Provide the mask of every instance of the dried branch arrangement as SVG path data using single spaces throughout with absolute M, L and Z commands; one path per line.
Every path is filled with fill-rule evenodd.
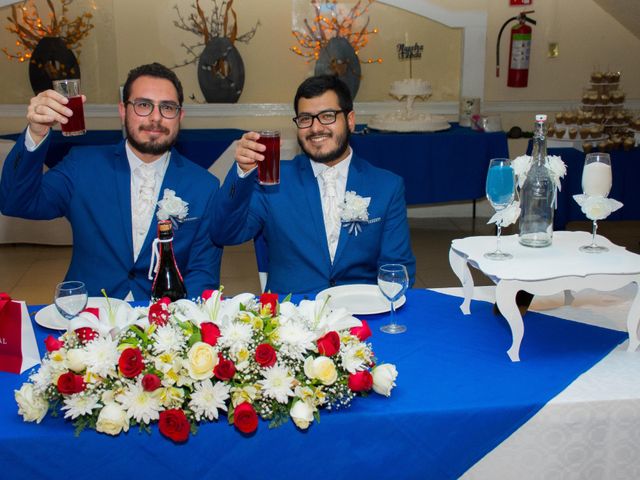
M 95 26 L 91 22 L 93 15 L 90 11 L 83 13 L 72 20 L 68 19 L 68 9 L 73 0 L 59 0 L 61 11 L 60 15 L 57 15 L 53 0 L 46 0 L 49 10 L 47 22 L 43 21 L 33 0 L 27 0 L 21 6 L 11 5 L 11 16 L 7 18 L 9 25 L 5 28 L 18 37 L 14 45 L 18 48 L 17 53 L 12 53 L 6 48 L 1 48 L 9 60 L 15 59 L 21 62 L 28 61 L 31 57 L 33 51 L 40 40 L 45 37 L 60 37 L 67 47 L 79 56 L 83 40 Z
M 368 45 L 370 35 L 379 33 L 377 28 L 369 29 L 369 16 L 363 26 L 356 29 L 357 20 L 368 12 L 369 8 L 376 0 L 358 0 L 354 6 L 346 12 L 342 13 L 337 7 L 340 3 L 336 0 L 309 0 L 315 12 L 314 20 L 304 19 L 304 31 L 291 31 L 299 45 L 291 47 L 291 51 L 307 59 L 307 63 L 317 60 L 321 51 L 332 38 L 341 37 L 347 39 L 357 55 L 361 49 Z M 382 58 L 369 58 L 365 61 L 360 63 L 382 63 Z

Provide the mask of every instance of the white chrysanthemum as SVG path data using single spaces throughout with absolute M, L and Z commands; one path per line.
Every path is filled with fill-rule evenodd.
M 272 367 L 265 369 L 263 373 L 264 379 L 257 382 L 263 387 L 264 396 L 274 399 L 280 403 L 284 404 L 288 403 L 288 397 L 293 397 L 295 394 L 292 388 L 294 380 L 287 368 L 275 365 Z
M 98 337 L 85 346 L 86 352 L 85 360 L 87 367 L 87 372 L 95 374 L 102 377 L 116 376 L 116 366 L 120 355 L 117 349 L 117 342 L 108 337 Z
M 301 323 L 293 321 L 286 321 L 277 329 L 277 337 L 280 344 L 280 353 L 294 359 L 302 360 L 306 352 L 316 349 L 314 341 L 316 337 L 313 332 L 308 329 Z
M 92 395 L 82 392 L 66 397 L 64 400 L 64 404 L 60 410 L 66 411 L 63 418 L 69 418 L 73 420 L 81 416 L 90 415 L 92 411 L 103 406 L 99 402 L 99 397 L 96 395 Z
M 371 363 L 372 353 L 371 351 L 365 343 L 355 343 L 343 347 L 340 352 L 340 355 L 343 367 L 350 373 L 355 373 L 364 370 Z
M 219 340 L 220 347 L 226 347 L 234 351 L 238 351 L 246 347 L 252 338 L 252 326 L 248 324 L 233 322 L 229 322 L 221 327 L 221 336 Z
M 371 197 L 362 197 L 352 191 L 346 191 L 343 203 L 339 205 L 340 218 L 342 222 L 347 222 L 368 221 L 368 211 L 367 209 L 371 201 Z
M 188 403 L 195 416 L 196 420 L 200 421 L 204 418 L 210 420 L 218 419 L 218 409 L 227 410 L 225 403 L 229 396 L 230 387 L 226 384 L 221 382 L 216 382 L 214 386 L 211 381 L 207 380 L 196 384 L 195 389 L 191 396 L 191 401 Z
M 123 405 L 129 419 L 134 419 L 140 423 L 148 424 L 152 421 L 159 419 L 159 413 L 162 409 L 161 401 L 151 392 L 145 392 L 142 386 L 141 381 L 131 386 L 122 394 L 117 396 L 116 400 Z
M 170 324 L 168 324 L 159 327 L 153 334 L 152 339 L 154 343 L 153 347 L 154 353 L 159 354 L 173 352 L 178 352 L 183 350 L 186 344 L 186 340 L 180 331 Z
M 39 393 L 44 393 L 47 388 L 52 384 L 53 380 L 53 371 L 50 362 L 44 360 L 41 366 L 38 370 L 31 374 L 29 378 L 33 383 L 34 389 Z
M 561 188 L 561 184 L 560 179 L 566 175 L 567 169 L 565 163 L 562 161 L 560 156 L 552 155 L 547 156 L 548 166 L 551 171 L 554 182 L 559 191 Z

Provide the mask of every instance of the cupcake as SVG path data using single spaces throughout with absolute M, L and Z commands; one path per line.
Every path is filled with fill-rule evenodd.
M 591 73 L 591 81 L 594 83 L 601 83 L 603 80 L 603 73 L 599 71 L 595 71 Z
M 574 139 L 576 138 L 578 131 L 576 128 L 573 127 L 569 129 L 569 138 Z
M 580 128 L 579 132 L 580 136 L 581 139 L 585 139 L 589 137 L 590 129 L 587 127 L 582 127 L 584 128 Z
M 598 143 L 597 146 L 598 151 L 603 152 L 607 152 L 608 150 L 608 144 L 606 141 L 602 141 Z
M 561 127 L 556 127 L 556 129 L 555 134 L 556 138 L 560 139 L 564 137 L 566 130 L 565 128 Z
M 559 124 L 563 123 L 564 121 L 564 114 L 560 112 L 555 115 L 556 123 Z
M 604 105 L 605 105 L 609 104 L 610 98 L 611 97 L 607 94 L 601 94 L 599 98 L 599 102 Z
M 609 71 L 604 74 L 603 77 L 609 83 L 618 83 L 620 79 L 621 73 L 619 72 Z
M 598 126 L 594 126 L 590 128 L 590 135 L 592 138 L 596 138 L 600 136 L 600 129 Z
M 623 142 L 623 149 L 626 151 L 628 151 L 632 149 L 635 145 L 635 140 L 632 138 L 626 138 Z
M 584 153 L 591 153 L 593 149 L 593 147 L 592 143 L 588 142 L 584 142 L 582 145 L 582 150 L 583 148 Z
M 555 134 L 555 127 L 552 126 L 548 128 L 547 133 L 547 137 L 553 137 Z

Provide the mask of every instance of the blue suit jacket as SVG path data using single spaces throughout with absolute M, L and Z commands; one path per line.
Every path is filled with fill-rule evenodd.
M 376 283 L 378 266 L 387 263 L 400 263 L 406 265 L 412 285 L 415 277 L 415 259 L 411 251 L 402 178 L 390 172 L 375 167 L 353 154 L 349 169 L 346 190 L 371 199 L 368 209 L 369 221 L 357 236 L 342 227 L 333 265 L 330 260 L 323 218 L 320 191 L 308 157 L 300 155 L 292 160 L 281 162 L 281 182 L 279 186 L 259 186 L 254 173 L 242 180 L 238 177 L 235 164 L 231 169 L 222 187 L 215 207 L 224 223 L 224 233 L 216 229 L 216 240 L 228 244 L 242 243 L 262 232 L 267 242 L 269 260 L 267 289 L 279 293 L 313 293 L 334 285 L 366 283 Z
M 91 296 L 98 296 L 103 287 L 111 297 L 124 298 L 130 290 L 137 300 L 149 299 L 152 281 L 147 278 L 151 254 L 152 241 L 156 236 L 156 222 L 152 221 L 137 261 L 133 260 L 130 177 L 130 169 L 126 154 L 124 141 L 115 145 L 92 147 L 76 147 L 54 168 L 43 174 L 42 169 L 50 142 L 49 137 L 33 153 L 25 149 L 23 132 L 5 162 L 0 183 L 0 209 L 3 214 L 31 219 L 50 219 L 64 216 L 70 221 L 73 234 L 73 253 L 66 279 L 84 281 Z M 205 289 L 218 287 L 221 251 L 212 245 L 209 234 L 210 212 L 220 182 L 212 175 L 182 156 L 173 148 L 160 193 L 162 198 L 165 188 L 171 189 L 189 205 L 188 217 L 174 233 L 174 251 L 190 297 L 197 297 Z

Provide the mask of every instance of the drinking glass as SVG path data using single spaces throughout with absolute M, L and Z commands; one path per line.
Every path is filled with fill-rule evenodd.
M 266 150 L 262 152 L 265 160 L 258 162 L 258 180 L 261 185 L 276 185 L 280 183 L 280 131 L 258 131 L 260 137 L 257 142 L 266 146 Z
M 66 281 L 56 285 L 55 296 L 55 304 L 58 311 L 65 319 L 70 320 L 74 318 L 87 307 L 88 295 L 86 287 L 84 283 L 79 281 Z
M 381 331 L 386 333 L 395 334 L 406 332 L 406 326 L 395 324 L 395 308 L 394 303 L 401 298 L 408 288 L 409 280 L 407 271 L 405 266 L 401 264 L 385 264 L 380 267 L 378 273 L 378 285 L 381 292 L 390 303 L 390 323 L 381 327 Z
M 80 79 L 62 79 L 53 81 L 54 90 L 68 99 L 67 108 L 71 109 L 73 113 L 66 124 L 61 123 L 61 128 L 63 136 L 74 136 L 86 134 L 82 97 L 80 91 Z
M 510 159 L 504 158 L 496 158 L 490 160 L 486 183 L 486 197 L 497 212 L 501 211 L 508 207 L 513 202 L 515 193 L 515 174 Z M 497 232 L 496 251 L 484 253 L 484 257 L 493 260 L 505 260 L 513 258 L 511 254 L 501 251 L 500 246 L 501 226 L 501 222 L 496 222 Z
M 594 196 L 607 197 L 612 187 L 612 174 L 610 157 L 608 153 L 596 152 L 586 154 L 582 178 L 582 186 L 584 195 L 589 196 Z M 608 251 L 607 247 L 597 245 L 596 240 L 597 220 L 593 220 L 592 233 L 592 240 L 590 245 L 581 246 L 578 250 L 588 253 L 602 253 Z

